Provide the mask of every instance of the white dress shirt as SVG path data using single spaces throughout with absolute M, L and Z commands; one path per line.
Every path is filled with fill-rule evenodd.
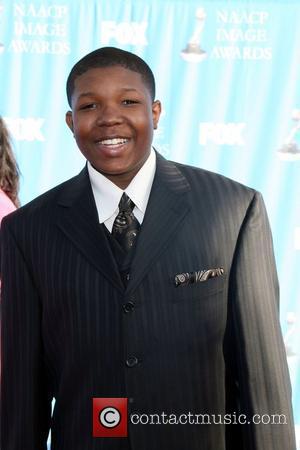
M 125 190 L 123 190 L 103 175 L 93 168 L 93 167 L 88 161 L 87 166 L 100 223 L 104 223 L 108 230 L 112 232 L 113 223 L 119 211 L 118 205 L 124 191 L 125 192 L 135 204 L 133 212 L 140 224 L 142 223 L 145 213 L 156 169 L 156 154 L 152 147 L 149 157 L 130 183 Z

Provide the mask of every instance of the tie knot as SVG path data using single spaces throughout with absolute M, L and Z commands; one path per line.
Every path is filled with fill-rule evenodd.
M 134 202 L 128 196 L 125 192 L 124 192 L 121 198 L 118 207 L 119 205 L 119 212 L 132 212 L 135 206 Z

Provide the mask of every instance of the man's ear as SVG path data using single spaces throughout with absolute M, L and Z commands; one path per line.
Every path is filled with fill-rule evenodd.
M 69 110 L 66 114 L 65 119 L 68 126 L 73 133 L 74 129 L 73 131 L 73 125 L 72 112 L 70 111 Z
M 157 129 L 157 127 L 159 120 L 161 112 L 161 102 L 158 100 L 157 100 L 153 102 L 152 107 L 153 126 L 153 129 Z

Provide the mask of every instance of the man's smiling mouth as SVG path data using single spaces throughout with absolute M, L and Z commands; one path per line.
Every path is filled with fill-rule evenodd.
M 130 140 L 127 138 L 122 138 L 117 137 L 115 138 L 110 138 L 99 140 L 98 139 L 97 144 L 108 146 L 119 146 L 127 143 Z

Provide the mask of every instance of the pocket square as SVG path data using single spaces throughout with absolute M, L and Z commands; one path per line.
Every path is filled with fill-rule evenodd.
M 224 274 L 224 269 L 222 268 L 215 268 L 211 269 L 192 272 L 177 274 L 175 277 L 175 287 L 201 282 L 203 282 L 211 278 L 219 277 L 220 276 Z

